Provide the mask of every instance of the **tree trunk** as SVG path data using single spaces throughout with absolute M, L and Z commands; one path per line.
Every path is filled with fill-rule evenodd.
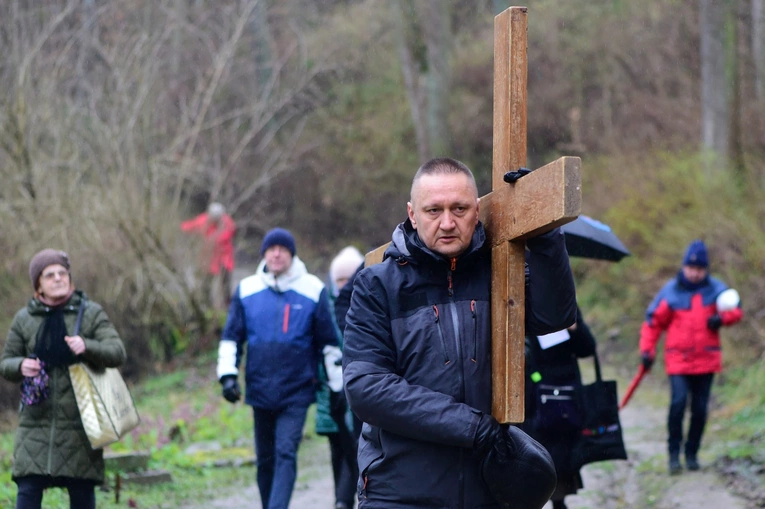
M 452 33 L 451 24 L 451 9 L 452 5 L 450 0 L 422 0 L 415 2 L 411 0 L 399 0 L 392 4 L 395 11 L 395 21 L 398 34 L 398 47 L 404 83 L 409 103 L 416 136 L 419 160 L 423 162 L 433 157 L 447 155 L 452 147 L 449 127 L 450 63 Z
M 765 97 L 765 0 L 751 0 L 752 34 L 752 55 L 754 64 L 755 78 L 755 88 L 757 100 L 761 102 Z
M 451 25 L 451 0 L 429 0 L 425 2 L 418 2 L 421 24 L 427 52 L 427 72 L 425 78 L 425 95 L 427 132 L 432 157 L 438 157 L 447 156 L 451 149 L 451 141 L 449 125 L 450 63 L 452 34 Z
M 713 151 L 718 157 L 716 163 L 724 167 L 727 162 L 729 138 L 728 134 L 729 96 L 726 76 L 725 43 L 724 45 L 727 1 L 715 0 L 701 0 L 701 23 L 700 27 L 701 47 L 702 127 L 702 149 Z
M 415 57 L 415 51 L 413 47 L 413 41 L 417 40 L 418 34 L 411 22 L 413 9 L 411 3 L 406 0 L 397 0 L 391 4 L 394 11 L 394 19 L 398 35 L 397 44 L 403 79 L 415 133 L 419 162 L 423 163 L 429 159 L 430 148 L 425 119 L 425 112 L 422 93 L 419 85 L 420 77 L 419 69 Z
M 268 9 L 265 1 L 259 1 L 255 6 L 250 20 L 249 27 L 252 35 L 253 57 L 255 64 L 255 71 L 257 90 L 256 94 L 263 100 L 266 100 L 273 76 L 273 59 L 272 38 L 268 20 Z
M 742 107 L 745 83 L 745 64 L 746 60 L 744 39 L 746 31 L 745 16 L 741 9 L 742 7 L 740 0 L 735 0 L 734 19 L 732 25 L 734 33 L 733 38 L 734 49 L 731 53 L 733 60 L 732 64 L 731 103 L 729 139 L 730 159 L 732 169 L 736 176 L 743 180 L 746 170 L 744 152 L 742 125 L 744 121 Z

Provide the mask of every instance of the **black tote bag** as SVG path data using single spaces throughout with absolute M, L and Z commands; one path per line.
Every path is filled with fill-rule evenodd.
M 582 429 L 579 437 L 574 447 L 571 459 L 573 468 L 578 469 L 584 465 L 601 461 L 627 459 L 619 416 L 616 381 L 603 381 L 598 357 L 595 351 L 594 358 L 596 380 L 591 384 L 582 386 L 580 397 L 582 420 Z

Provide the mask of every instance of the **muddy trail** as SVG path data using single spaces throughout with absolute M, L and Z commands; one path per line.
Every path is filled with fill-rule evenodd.
M 713 459 L 700 452 L 702 470 L 694 472 L 684 471 L 681 475 L 668 476 L 667 465 L 665 420 L 666 409 L 640 404 L 636 402 L 627 406 L 620 414 L 629 459 L 625 461 L 602 462 L 585 466 L 581 471 L 585 488 L 576 495 L 566 497 L 566 503 L 569 509 L 613 509 L 636 508 L 677 509 L 746 509 L 750 507 L 745 500 L 735 495 L 728 489 L 726 480 L 709 464 Z
M 666 439 L 666 389 L 654 380 L 620 413 L 629 457 L 626 461 L 603 462 L 585 466 L 582 471 L 585 488 L 577 494 L 566 497 L 568 509 L 752 509 L 764 506 L 740 496 L 741 487 L 718 470 L 712 447 L 702 447 L 700 454 L 702 469 L 696 472 L 684 471 L 681 475 L 669 476 L 667 472 Z M 299 476 L 289 509 L 332 509 L 334 502 L 328 447 L 320 437 L 302 446 Z M 257 487 L 254 483 L 229 496 L 219 498 L 196 508 L 260 507 Z M 715 423 L 712 415 L 704 441 L 714 443 Z M 552 508 L 549 502 L 545 509 Z
M 765 489 L 761 468 L 753 480 L 715 458 L 723 453 L 721 445 L 715 436 L 716 426 L 713 407 L 711 413 L 699 458 L 703 469 L 695 472 L 684 471 L 681 475 L 668 476 L 666 448 L 666 417 L 668 398 L 666 376 L 649 376 L 629 404 L 620 414 L 629 460 L 604 462 L 585 466 L 582 470 L 584 489 L 577 494 L 566 497 L 568 509 L 748 509 L 765 508 Z M 289 509 L 332 509 L 334 504 L 333 485 L 328 446 L 322 436 L 301 444 L 298 477 Z M 190 509 L 246 507 L 260 507 L 260 497 L 253 478 L 253 483 L 198 506 L 190 505 Z M 593 370 L 587 361 L 580 361 L 585 383 L 591 383 L 585 375 Z M 234 281 L 254 271 L 254 267 L 239 268 Z M 627 380 L 621 379 L 619 383 L 620 395 L 627 385 Z M 544 509 L 552 508 L 549 502 Z

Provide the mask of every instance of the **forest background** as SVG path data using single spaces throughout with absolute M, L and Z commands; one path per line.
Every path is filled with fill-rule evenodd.
M 298 252 L 312 272 L 323 275 L 336 251 L 350 243 L 365 251 L 388 241 L 394 226 L 404 218 L 411 176 L 421 162 L 439 154 L 459 158 L 475 171 L 481 195 L 491 190 L 493 16 L 511 4 L 501 0 L 150 0 L 16 1 L 0 3 L 0 250 L 4 253 L 0 278 L 0 329 L 7 330 L 13 316 L 32 296 L 26 269 L 31 255 L 43 247 L 62 248 L 72 256 L 74 284 L 104 305 L 126 343 L 130 361 L 122 371 L 133 381 L 168 370 L 216 347 L 220 322 L 200 284 L 199 244 L 179 229 L 180 222 L 204 210 L 210 201 L 222 202 L 237 223 L 237 263 L 244 266 L 256 264 L 262 235 L 273 226 L 287 227 L 297 236 Z M 535 168 L 564 154 L 583 157 L 583 212 L 609 224 L 633 254 L 618 264 L 572 258 L 581 308 L 605 347 L 630 353 L 630 366 L 637 365 L 636 342 L 645 307 L 662 283 L 677 272 L 687 242 L 702 237 L 710 247 L 711 271 L 741 292 L 746 315 L 743 323 L 724 332 L 727 365 L 744 370 L 763 363 L 765 347 L 764 202 L 765 169 L 765 0 L 529 0 L 528 167 Z M 0 382 L 0 410 L 17 408 L 18 388 Z

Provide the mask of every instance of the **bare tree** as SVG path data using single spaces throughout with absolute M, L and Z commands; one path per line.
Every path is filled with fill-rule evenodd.
M 410 0 L 396 0 L 392 5 L 398 38 L 397 43 L 403 77 L 417 140 L 419 159 L 423 162 L 432 157 L 448 153 L 451 145 L 449 125 L 449 104 L 451 72 L 450 63 L 452 38 L 451 19 L 451 0 L 429 0 L 418 2 Z
M 5 239 L 22 240 L 19 255 L 25 259 L 42 246 L 56 246 L 69 250 L 81 268 L 76 281 L 113 309 L 115 321 L 160 352 L 171 353 L 179 336 L 168 331 L 193 325 L 203 337 L 209 329 L 208 306 L 192 269 L 198 266 L 193 243 L 178 232 L 181 217 L 212 199 L 225 202 L 240 228 L 257 227 L 270 215 L 253 197 L 277 177 L 292 170 L 309 145 L 298 143 L 308 115 L 325 101 L 325 81 L 335 70 L 323 60 L 322 49 L 311 46 L 297 19 L 285 19 L 272 52 L 254 61 L 249 51 L 262 34 L 253 34 L 253 17 L 264 15 L 264 0 L 233 2 L 197 2 L 191 9 L 184 0 L 152 6 L 151 2 L 91 3 L 72 0 L 63 5 L 27 6 L 18 1 L 0 5 L 0 50 L 8 57 L 0 70 L 0 175 L 6 184 L 0 191 L 0 215 Z M 261 18 L 255 25 L 260 31 L 267 26 Z
M 728 10 L 727 1 L 701 0 L 700 5 L 701 70 L 702 110 L 702 146 L 706 149 L 713 151 L 719 158 L 719 163 L 724 166 L 727 162 L 729 143 L 729 110 L 730 90 L 726 74 L 725 41 L 725 27 Z
M 753 60 L 755 72 L 755 88 L 758 101 L 765 100 L 765 0 L 751 0 L 752 37 L 751 41 Z

